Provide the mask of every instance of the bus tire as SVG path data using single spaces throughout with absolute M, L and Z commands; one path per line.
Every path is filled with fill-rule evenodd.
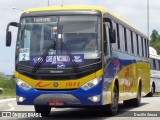
M 46 106 L 34 105 L 35 111 L 37 113 L 41 113 L 42 118 L 43 117 L 45 117 L 49 116 L 51 109 L 51 107 L 50 106 Z
M 134 107 L 136 107 L 140 106 L 141 100 L 141 83 L 138 88 L 137 98 L 133 99 L 132 103 Z
M 114 101 L 110 104 L 105 106 L 104 111 L 106 112 L 104 113 L 108 115 L 115 116 L 117 114 L 118 108 L 119 95 L 117 86 L 115 84 L 114 89 L 112 97 L 112 101 Z
M 133 99 L 129 100 L 127 100 L 123 101 L 123 105 L 126 107 L 132 107 L 130 106 L 136 107 L 140 106 L 141 100 L 141 83 L 138 88 L 137 97 Z
M 149 97 L 153 97 L 153 96 L 155 92 L 155 88 L 153 84 L 152 85 L 151 90 L 149 94 Z

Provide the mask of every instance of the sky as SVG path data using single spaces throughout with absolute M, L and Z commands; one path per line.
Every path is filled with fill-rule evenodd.
M 10 47 L 6 47 L 5 45 L 6 27 L 9 22 L 18 22 L 22 11 L 31 8 L 48 6 L 48 0 L 0 0 L 0 13 L 1 17 L 0 22 L 0 72 L 2 72 L 9 75 L 14 73 L 15 67 L 15 49 L 17 32 L 17 28 L 13 28 L 13 26 L 10 30 L 12 31 L 12 46 Z M 118 13 L 139 29 L 141 31 L 147 35 L 147 0 L 64 0 L 63 6 L 64 5 L 89 5 L 102 6 L 106 9 L 113 13 Z M 149 30 L 151 35 L 152 30 L 155 29 L 160 33 L 160 22 L 159 18 L 160 8 L 160 0 L 149 0 L 150 4 L 150 28 Z M 50 6 L 58 6 L 62 4 L 63 0 L 49 0 L 50 4 Z M 13 7 L 15 7 L 20 10 L 13 9 Z

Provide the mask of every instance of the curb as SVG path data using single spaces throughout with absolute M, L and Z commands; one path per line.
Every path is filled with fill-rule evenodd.
M 0 105 L 2 103 L 9 102 L 16 101 L 16 98 L 11 98 L 7 99 L 4 99 L 0 100 Z

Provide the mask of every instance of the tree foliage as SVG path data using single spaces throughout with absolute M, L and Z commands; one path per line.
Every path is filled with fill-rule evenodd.
M 150 37 L 151 41 L 150 42 L 150 46 L 156 49 L 157 53 L 160 54 L 160 36 L 157 30 L 153 30 L 151 36 Z
M 15 89 L 15 75 L 12 75 L 12 77 L 10 79 L 5 77 L 5 74 L 1 72 L 0 73 L 0 88 L 4 88 Z

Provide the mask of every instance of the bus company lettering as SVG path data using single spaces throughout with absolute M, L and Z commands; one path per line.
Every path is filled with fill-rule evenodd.
M 79 87 L 80 86 L 80 82 L 66 82 L 66 87 Z
M 37 23 L 40 22 L 50 22 L 51 20 L 51 18 L 34 18 L 33 21 Z
M 46 62 L 49 63 L 49 62 L 53 64 L 56 64 L 58 62 L 69 62 L 70 60 L 71 59 L 67 56 L 47 56 L 46 58 Z

